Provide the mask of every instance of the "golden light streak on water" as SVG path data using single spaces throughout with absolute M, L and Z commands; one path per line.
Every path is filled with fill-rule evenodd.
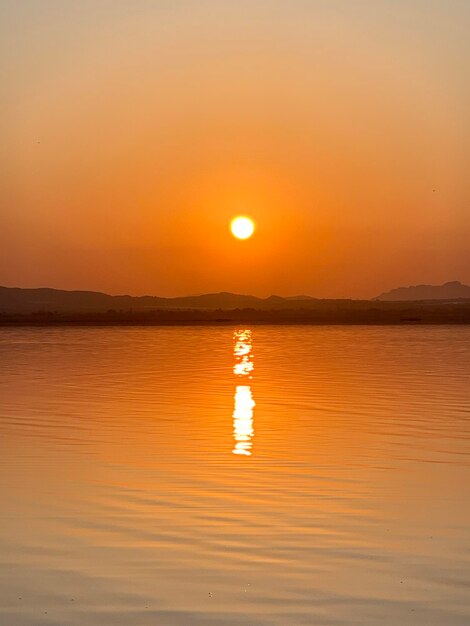
M 248 456 L 252 455 L 252 440 L 254 436 L 253 417 L 254 402 L 251 387 L 246 381 L 251 380 L 254 367 L 252 348 L 252 330 L 245 329 L 234 332 L 234 356 L 235 362 L 233 366 L 233 372 L 237 378 L 243 378 L 245 383 L 236 386 L 234 400 L 233 423 L 233 434 L 235 442 L 233 450 L 233 454 Z
M 253 409 L 255 405 L 250 386 L 240 385 L 236 387 L 235 400 L 235 405 L 233 415 L 234 423 L 233 428 L 235 443 L 233 451 L 234 454 L 249 456 L 251 455 L 252 439 L 254 435 L 253 420 Z

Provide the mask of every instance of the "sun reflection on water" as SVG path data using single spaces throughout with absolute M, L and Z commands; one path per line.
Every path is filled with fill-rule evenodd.
M 254 435 L 253 418 L 253 409 L 255 405 L 252 394 L 251 387 L 247 382 L 252 379 L 252 374 L 254 367 L 252 348 L 252 334 L 250 330 L 245 329 L 234 332 L 234 355 L 235 361 L 233 367 L 233 372 L 237 378 L 244 378 L 244 384 L 237 385 L 234 398 L 233 425 L 233 433 L 235 442 L 233 450 L 233 454 L 249 456 L 252 454 L 252 440 Z

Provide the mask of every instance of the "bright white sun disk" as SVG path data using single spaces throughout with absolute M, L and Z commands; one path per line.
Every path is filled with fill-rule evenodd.
M 231 223 L 231 231 L 234 236 L 239 239 L 246 239 L 252 236 L 254 229 L 254 223 L 249 217 L 240 216 L 233 219 Z

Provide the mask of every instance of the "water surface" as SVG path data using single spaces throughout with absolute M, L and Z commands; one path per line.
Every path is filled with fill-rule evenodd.
M 461 626 L 470 624 L 470 329 L 465 327 L 246 327 L 0 329 L 0 520 L 0 626 L 183 626 L 418 625 Z

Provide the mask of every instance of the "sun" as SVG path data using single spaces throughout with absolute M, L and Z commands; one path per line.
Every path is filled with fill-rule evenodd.
M 251 237 L 254 231 L 255 227 L 254 222 L 250 218 L 243 216 L 236 216 L 231 222 L 230 226 L 232 234 L 237 238 L 242 240 L 247 239 Z

